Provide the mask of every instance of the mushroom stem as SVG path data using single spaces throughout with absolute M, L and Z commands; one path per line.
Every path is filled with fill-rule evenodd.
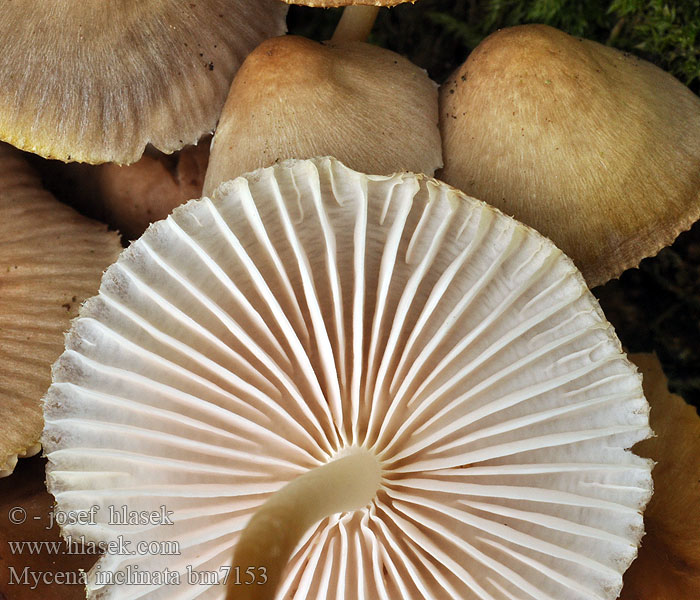
M 369 34 L 374 24 L 379 10 L 379 6 L 365 6 L 355 5 L 346 7 L 336 28 L 331 39 L 332 42 L 365 41 Z
M 234 551 L 232 569 L 239 577 L 229 576 L 226 600 L 262 600 L 274 598 L 281 575 L 292 552 L 306 530 L 320 520 L 334 513 L 358 510 L 373 500 L 381 484 L 382 469 L 375 455 L 362 448 L 353 448 L 350 452 L 310 471 L 291 481 L 267 500 L 251 519 L 242 533 Z

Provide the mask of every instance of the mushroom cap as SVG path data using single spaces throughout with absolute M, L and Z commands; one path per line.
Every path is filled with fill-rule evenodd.
M 267 40 L 248 56 L 234 80 L 214 137 L 204 190 L 209 195 L 223 182 L 258 168 L 268 166 L 285 159 L 332 155 L 352 168 L 365 172 L 388 175 L 400 171 L 414 171 L 432 174 L 442 163 L 438 118 L 437 88 L 424 71 L 396 53 L 361 42 L 318 43 L 298 36 L 285 36 Z
M 43 424 L 40 400 L 51 382 L 50 366 L 63 351 L 64 334 L 82 301 L 96 292 L 103 270 L 116 259 L 122 249 L 117 233 L 107 231 L 106 226 L 86 218 L 59 202 L 43 189 L 39 180 L 19 152 L 0 142 L 0 358 L 0 475 L 8 475 L 14 467 L 17 457 L 37 452 Z
M 700 597 L 700 419 L 695 409 L 678 396 L 668 392 L 667 382 L 658 359 L 652 354 L 638 354 L 630 357 L 642 372 L 644 390 L 651 406 L 650 421 L 656 436 L 638 444 L 634 451 L 657 462 L 653 471 L 655 493 L 645 512 L 646 533 L 643 539 L 638 558 L 625 575 L 621 600 L 635 600 L 649 598 L 668 600 Z
M 99 200 L 105 210 L 105 220 L 129 239 L 134 239 L 140 236 L 152 222 L 163 219 L 176 207 L 193 198 L 200 198 L 209 157 L 209 143 L 204 141 L 195 146 L 188 146 L 171 157 L 160 155 L 152 156 L 144 155 L 138 162 L 128 166 L 120 166 L 113 164 L 96 166 L 95 181 L 99 195 Z
M 50 173 L 64 186 L 70 186 L 77 199 L 78 205 L 83 206 L 130 240 L 138 238 L 152 222 L 165 218 L 176 207 L 190 199 L 200 197 L 208 162 L 210 138 L 206 138 L 195 146 L 190 146 L 170 155 L 154 152 L 147 153 L 138 161 L 130 165 L 121 166 L 111 163 L 100 165 L 70 164 L 57 163 Z
M 47 158 L 92 163 L 130 163 L 139 160 L 148 142 L 166 154 L 195 143 L 203 134 L 213 131 L 233 75 L 245 56 L 265 38 L 284 33 L 287 7 L 277 0 L 201 0 L 197 2 L 116 0 L 109 3 L 60 0 L 29 9 L 27 2 L 6 2 L 0 12 L 0 45 L 3 57 L 0 61 L 0 139 Z
M 640 379 L 573 263 L 540 234 L 442 183 L 421 175 L 365 176 L 328 158 L 282 163 L 223 184 L 214 197 L 190 202 L 149 228 L 105 274 L 99 295 L 85 303 L 66 341 L 66 351 L 54 366 L 54 381 L 46 397 L 44 444 L 49 458 L 48 485 L 62 511 L 100 505 L 96 525 L 66 524 L 64 534 L 102 540 L 177 540 L 180 554 L 168 557 L 168 570 L 181 574 L 182 596 L 225 593 L 188 582 L 186 571 L 223 573 L 240 530 L 265 499 L 297 476 L 361 446 L 382 462 L 382 484 L 374 501 L 362 510 L 329 516 L 306 534 L 292 558 L 276 598 L 462 598 L 615 599 L 642 534 L 641 512 L 651 493 L 650 463 L 626 449 L 650 434 Z M 98 564 L 102 572 L 163 571 L 163 556 L 105 555 Z M 172 525 L 136 527 L 108 523 L 109 506 L 139 511 L 171 511 Z M 91 572 L 90 594 L 118 595 L 120 586 L 101 587 Z
M 445 166 L 439 176 L 445 181 L 496 206 L 547 235 L 574 260 L 591 286 L 606 282 L 666 246 L 700 217 L 700 99 L 668 73 L 634 56 L 539 24 L 500 30 L 483 41 L 440 90 L 440 112 Z

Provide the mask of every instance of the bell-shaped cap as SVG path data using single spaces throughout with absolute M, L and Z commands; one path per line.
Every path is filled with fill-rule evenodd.
M 352 168 L 365 172 L 385 175 L 401 171 L 415 171 L 431 174 L 442 165 L 438 118 L 437 88 L 424 71 L 396 53 L 361 42 L 318 43 L 301 37 L 285 36 L 264 41 L 245 61 L 234 80 L 214 138 L 204 190 L 209 195 L 223 182 L 258 168 L 268 166 L 285 159 L 332 155 Z
M 0 19 L 0 138 L 22 149 L 62 161 L 132 163 L 139 159 L 148 143 L 166 153 L 176 151 L 214 129 L 233 75 L 247 54 L 264 39 L 284 33 L 287 6 L 277 0 L 200 0 L 196 2 L 140 0 L 135 1 L 87 2 L 62 0 L 30 6 L 25 2 L 3 2 Z
M 651 406 L 650 421 L 656 436 L 636 445 L 634 451 L 657 462 L 653 470 L 654 495 L 645 512 L 646 533 L 643 539 L 638 558 L 625 575 L 621 600 L 637 600 L 641 598 L 675 599 L 700 597 L 700 420 L 695 408 L 668 391 L 666 378 L 657 357 L 649 354 L 638 354 L 630 357 L 644 375 L 643 388 Z
M 8 475 L 14 467 L 17 457 L 37 452 L 43 424 L 40 400 L 51 382 L 50 366 L 63 351 L 64 336 L 82 301 L 96 292 L 104 269 L 117 258 L 121 249 L 118 234 L 108 231 L 106 226 L 86 218 L 59 202 L 43 189 L 39 179 L 18 151 L 4 144 L 0 145 L 0 475 Z
M 634 56 L 542 25 L 526 25 L 498 31 L 482 42 L 440 90 L 440 114 L 445 167 L 439 176 L 449 183 L 500 208 L 548 236 L 574 260 L 591 286 L 602 284 L 666 246 L 700 217 L 700 100 L 668 73 Z
M 649 435 L 646 403 L 639 378 L 572 261 L 540 234 L 442 183 L 421 175 L 365 176 L 328 158 L 284 163 L 223 184 L 213 197 L 188 203 L 148 229 L 105 274 L 99 294 L 84 305 L 67 338 L 66 351 L 54 366 L 54 381 L 46 397 L 44 444 L 49 457 L 48 484 L 62 511 L 98 505 L 96 525 L 66 524 L 64 534 L 102 540 L 177 541 L 179 554 L 138 556 L 107 554 L 97 563 L 101 573 L 170 571 L 180 576 L 178 592 L 184 597 L 220 593 L 187 577 L 188 572 L 225 574 L 233 544 L 253 513 L 275 492 L 302 474 L 358 448 L 381 464 L 381 483 L 374 499 L 361 510 L 331 515 L 312 527 L 293 554 L 276 597 L 334 599 L 514 598 L 615 600 L 642 533 L 642 510 L 651 493 L 650 464 L 627 449 Z M 109 522 L 110 509 L 158 514 L 150 524 L 139 526 Z M 91 571 L 90 596 L 116 597 L 124 588 L 105 584 Z M 257 567 L 247 580 L 263 581 Z M 157 581 L 142 589 L 158 593 Z

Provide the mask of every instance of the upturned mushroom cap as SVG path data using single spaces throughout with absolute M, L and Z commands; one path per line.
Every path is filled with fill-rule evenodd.
M 0 142 L 0 358 L 0 476 L 10 474 L 18 457 L 36 452 L 43 424 L 40 401 L 51 381 L 50 367 L 63 350 L 64 334 L 82 301 L 96 292 L 103 270 L 116 259 L 121 249 L 118 234 L 107 231 L 106 226 L 86 218 L 56 200 L 42 188 L 38 178 L 15 149 Z
M 615 599 L 642 534 L 641 512 L 651 493 L 650 464 L 626 449 L 650 433 L 639 374 L 621 352 L 619 342 L 571 261 L 538 233 L 446 185 L 419 175 L 368 176 L 349 170 L 333 159 L 286 162 L 222 185 L 214 197 L 188 203 L 148 229 L 105 274 L 99 295 L 85 303 L 66 340 L 66 351 L 54 366 L 54 381 L 46 397 L 44 444 L 49 457 L 48 484 L 62 511 L 100 505 L 96 525 L 66 524 L 64 534 L 102 540 L 176 540 L 180 554 L 166 557 L 107 554 L 99 563 L 100 572 L 163 572 L 180 573 L 181 587 L 167 586 L 167 595 L 223 597 L 224 589 L 192 584 L 185 573 L 209 571 L 224 576 L 236 538 L 258 507 L 289 482 L 352 451 L 378 463 L 381 481 L 374 500 L 360 510 L 332 515 L 312 528 L 295 551 L 276 598 L 384 598 Z M 172 524 L 137 527 L 108 522 L 110 504 L 118 510 L 171 512 Z M 101 585 L 91 572 L 90 595 L 117 596 L 121 586 Z M 158 584 L 140 589 L 158 595 Z
M 483 41 L 443 86 L 440 93 L 440 114 L 445 166 L 439 176 L 447 182 L 494 205 L 544 233 L 571 256 L 591 286 L 606 282 L 669 244 L 700 217 L 700 100 L 670 75 L 639 58 L 590 41 L 579 39 L 547 26 L 529 25 L 500 30 Z
M 401 171 L 415 171 L 431 174 L 442 165 L 441 146 L 438 126 L 437 88 L 424 71 L 396 53 L 361 42 L 328 43 L 322 44 L 296 36 L 285 36 L 265 41 L 246 59 L 234 80 L 214 138 L 204 189 L 204 194 L 210 194 L 223 182 L 258 168 L 268 166 L 285 159 L 332 155 L 358 171 L 387 175 Z
M 137 2 L 118 0 L 107 3 L 63 0 L 32 6 L 26 2 L 3 2 L 0 20 L 0 139 L 31 152 L 65 161 L 133 163 L 140 158 L 148 142 L 166 154 L 195 143 L 203 134 L 213 131 L 233 75 L 245 56 L 262 40 L 284 32 L 287 7 L 277 0 L 200 0 L 193 2 L 144 0 Z
M 645 394 L 651 406 L 650 421 L 656 436 L 636 445 L 634 451 L 657 462 L 653 471 L 655 493 L 645 513 L 646 533 L 637 559 L 625 576 L 621 600 L 636 600 L 648 598 L 659 600 L 700 598 L 700 420 L 695 409 L 678 396 L 672 394 L 668 391 L 666 378 L 656 357 L 649 354 L 639 354 L 630 357 L 643 373 Z

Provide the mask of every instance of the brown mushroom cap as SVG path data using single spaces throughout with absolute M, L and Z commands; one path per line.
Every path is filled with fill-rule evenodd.
M 83 300 L 96 292 L 103 270 L 116 259 L 121 249 L 117 233 L 107 231 L 106 226 L 86 218 L 56 200 L 42 188 L 39 180 L 18 152 L 6 145 L 0 144 L 0 475 L 13 469 L 17 455 L 23 455 L 39 441 L 43 425 L 40 401 L 51 381 L 51 365 L 62 352 L 65 332 Z
M 700 217 L 700 100 L 672 76 L 643 60 L 587 40 L 578 39 L 545 25 L 526 25 L 498 31 L 484 41 L 441 89 L 441 127 L 445 165 L 440 177 L 451 184 L 494 205 L 544 233 L 572 257 L 592 287 L 605 282 L 670 243 Z
M 286 6 L 277 0 L 201 0 L 197 2 L 116 0 L 109 3 L 62 0 L 30 7 L 28 2 L 4 2 L 0 15 L 0 138 L 22 149 L 62 161 L 131 163 L 139 159 L 148 142 L 168 154 L 196 141 L 214 127 L 233 75 L 245 56 L 265 38 L 285 32 Z
M 61 188 L 70 187 L 76 197 L 75 204 L 119 231 L 128 240 L 138 238 L 151 223 L 164 218 L 177 206 L 190 199 L 200 197 L 208 161 L 210 138 L 204 138 L 197 146 L 189 146 L 168 156 L 158 152 L 148 152 L 138 161 L 131 165 L 121 166 L 111 163 L 99 165 L 53 163 L 47 173 L 60 181 Z
M 407 170 L 432 174 L 442 163 L 438 121 L 436 87 L 424 71 L 394 52 L 359 42 L 319 43 L 295 36 L 284 36 L 265 41 L 245 61 L 234 80 L 214 138 L 204 189 L 205 194 L 211 194 L 220 183 L 250 171 L 290 158 L 307 158 L 324 155 L 334 156 L 358 171 L 384 175 Z
M 127 166 L 120 166 L 113 164 L 101 165 L 97 167 L 96 182 L 108 223 L 116 228 L 129 239 L 134 239 L 140 236 L 150 223 L 164 218 L 176 207 L 190 199 L 200 198 L 209 155 L 209 141 L 193 146 L 189 146 L 172 157 L 162 155 L 144 156 L 135 164 Z
M 660 600 L 700 598 L 700 420 L 694 408 L 668 391 L 666 378 L 656 357 L 648 353 L 630 356 L 642 372 L 644 392 L 651 405 L 650 422 L 657 436 L 641 442 L 635 446 L 635 452 L 657 461 L 652 474 L 654 481 L 654 495 L 645 512 L 646 533 L 637 559 L 625 575 L 621 600 L 655 599 Z

